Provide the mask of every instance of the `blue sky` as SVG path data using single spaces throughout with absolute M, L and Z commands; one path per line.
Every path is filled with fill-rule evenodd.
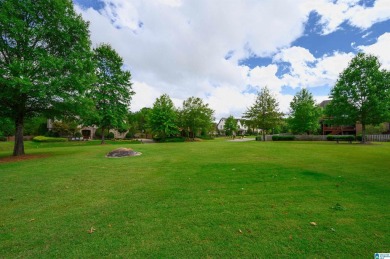
M 326 99 L 340 72 L 345 69 L 352 57 L 359 51 L 373 54 L 379 57 L 384 69 L 390 70 L 390 0 L 212 0 L 156 0 L 152 1 L 134 0 L 74 0 L 76 9 L 90 24 L 91 38 L 94 46 L 103 43 L 110 43 L 124 59 L 125 66 L 132 74 L 133 89 L 136 93 L 132 102 L 132 110 L 136 111 L 143 107 L 150 107 L 158 96 L 168 93 L 176 105 L 180 106 L 183 100 L 191 96 L 202 97 L 215 111 L 216 119 L 231 115 L 238 117 L 253 103 L 257 92 L 264 86 L 269 87 L 277 99 L 283 112 L 289 112 L 289 103 L 296 92 L 303 88 L 307 88 L 319 102 Z

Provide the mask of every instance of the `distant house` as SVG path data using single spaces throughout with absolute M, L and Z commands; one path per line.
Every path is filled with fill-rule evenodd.
M 239 118 L 235 118 L 235 119 L 237 122 L 238 129 L 236 133 L 238 135 L 244 135 L 248 132 L 249 128 L 248 127 L 245 123 L 245 119 Z M 226 122 L 227 118 L 221 118 L 219 122 L 217 124 L 217 131 L 218 131 L 220 135 L 224 135 L 224 126 Z M 262 130 L 256 129 L 255 132 L 259 132 Z
M 96 130 L 99 128 L 95 126 L 80 126 L 80 132 L 85 140 L 87 140 L 94 139 L 95 137 Z M 114 134 L 114 138 L 118 139 L 122 139 L 125 138 L 127 132 L 121 133 L 114 129 L 110 129 L 109 132 L 111 132 Z M 53 120 L 49 119 L 47 121 L 47 127 L 49 131 L 52 130 L 53 126 Z
M 320 120 L 322 134 L 325 135 L 358 135 L 362 133 L 362 126 L 363 125 L 358 122 L 354 124 L 348 125 L 334 125 L 331 123 L 332 119 L 330 118 L 325 117 Z M 322 108 L 324 108 L 329 104 L 330 100 L 325 100 L 318 105 Z M 390 124 L 388 123 L 384 123 L 385 126 L 387 130 L 387 132 L 383 132 L 383 134 L 387 134 L 390 133 Z
M 332 119 L 327 117 L 323 117 L 320 121 L 322 134 L 325 135 L 355 135 L 360 133 L 361 131 L 361 124 L 355 123 L 356 124 L 346 125 L 334 125 L 331 123 Z M 323 108 L 323 109 L 329 104 L 331 100 L 323 100 L 319 105 L 319 107 Z

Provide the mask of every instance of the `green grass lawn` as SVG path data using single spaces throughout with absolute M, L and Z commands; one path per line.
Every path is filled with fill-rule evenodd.
M 3 158 L 11 154 L 12 143 L 0 143 L 0 253 L 0 258 L 30 257 L 49 258 L 59 257 L 72 258 L 124 257 L 129 258 L 202 258 L 206 257 L 227 258 L 247 257 L 356 258 L 372 258 L 375 252 L 390 252 L 390 143 L 377 143 L 368 145 L 352 144 L 338 144 L 331 142 L 229 142 L 221 140 L 187 143 L 145 144 L 114 143 L 98 146 L 97 142 L 81 143 L 40 143 L 26 142 L 26 152 L 39 158 L 14 162 L 1 162 Z M 130 147 L 143 154 L 137 157 L 109 159 L 104 155 L 117 147 Z M 315 222 L 318 226 L 312 226 L 309 222 Z

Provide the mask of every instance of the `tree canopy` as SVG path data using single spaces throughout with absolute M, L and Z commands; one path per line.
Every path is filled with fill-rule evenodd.
M 106 129 L 114 128 L 119 129 L 123 128 L 126 122 L 131 99 L 133 94 L 130 81 L 131 75 L 129 71 L 122 70 L 123 64 L 123 60 L 111 46 L 107 44 L 103 44 L 94 49 L 94 59 L 96 80 L 91 89 L 88 95 L 93 101 L 96 113 L 92 114 L 92 118 L 88 122 L 96 125 L 102 128 L 102 133 Z M 104 143 L 104 134 L 102 134 L 102 143 Z
M 326 108 L 327 115 L 331 117 L 333 123 L 337 125 L 354 124 L 359 121 L 362 125 L 362 140 L 365 141 L 366 125 L 370 124 L 375 125 L 390 119 L 390 80 L 389 71 L 379 69 L 381 66 L 376 56 L 360 53 L 351 60 L 348 66 L 340 75 L 335 85 L 331 91 L 331 101 Z
M 70 0 L 27 0 L 23 1 L 17 0 L 1 0 L 0 6 L 0 115 L 11 118 L 15 124 L 16 132 L 13 156 L 24 155 L 23 132 L 25 118 L 40 115 L 52 116 L 75 113 L 84 99 L 84 93 L 91 83 L 92 67 L 88 24 L 76 13 Z
M 237 131 L 238 127 L 237 121 L 232 115 L 228 117 L 225 122 L 224 127 L 225 134 L 228 136 L 231 136 Z
M 180 111 L 180 125 L 187 134 L 188 138 L 192 134 L 193 139 L 197 135 L 203 132 L 208 133 L 212 125 L 213 121 L 213 117 L 214 111 L 210 108 L 207 103 L 206 105 L 201 98 L 191 97 L 186 100 L 183 103 L 182 109 Z
M 282 115 L 278 107 L 279 105 L 275 97 L 271 95 L 270 91 L 267 87 L 263 87 L 258 94 L 254 104 L 250 107 L 247 110 L 244 114 L 244 118 L 249 119 L 253 125 L 256 125 L 256 128 L 262 129 L 263 141 L 265 141 L 265 132 L 274 128 L 280 123 Z
M 304 133 L 310 134 L 314 132 L 319 129 L 320 124 L 319 123 L 319 119 L 321 115 L 321 110 L 316 104 L 311 93 L 307 89 L 303 89 L 295 95 L 290 103 L 290 114 L 288 119 L 288 123 L 293 133 L 301 134 Z
M 165 139 L 166 137 L 170 137 L 175 135 L 179 133 L 177 123 L 177 111 L 172 101 L 168 95 L 165 94 L 156 99 L 154 103 L 149 116 L 149 124 L 153 132 L 157 134 L 159 138 Z

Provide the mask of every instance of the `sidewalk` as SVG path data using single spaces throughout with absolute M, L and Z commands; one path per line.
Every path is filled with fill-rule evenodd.
M 237 136 L 235 139 L 231 139 L 226 141 L 233 142 L 242 142 L 255 141 L 255 138 L 237 138 Z

